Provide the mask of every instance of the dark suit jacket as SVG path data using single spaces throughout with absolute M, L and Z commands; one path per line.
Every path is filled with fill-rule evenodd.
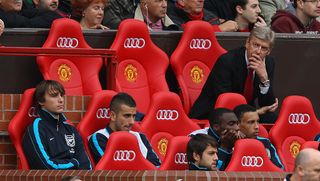
M 214 106 L 217 98 L 221 93 L 230 92 L 238 93 L 243 94 L 248 69 L 247 68 L 245 57 L 245 49 L 246 48 L 242 47 L 237 49 L 231 50 L 225 54 L 220 56 L 210 73 L 208 78 L 198 98 L 195 102 L 190 112 L 190 117 L 198 119 L 207 119 L 210 111 Z M 275 63 L 271 57 L 267 56 L 265 59 L 267 72 L 270 82 L 270 86 L 267 94 L 261 94 L 259 86 L 260 81 L 257 75 L 255 75 L 254 82 L 254 94 L 252 102 L 249 103 L 253 105 L 256 98 L 258 98 L 258 104 L 261 106 L 265 106 L 273 104 L 275 102 L 275 98 L 273 92 L 273 76 Z

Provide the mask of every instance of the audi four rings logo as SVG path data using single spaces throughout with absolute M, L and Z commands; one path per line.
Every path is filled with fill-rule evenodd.
M 58 38 L 56 43 L 57 47 L 62 48 L 76 48 L 78 46 L 79 42 L 77 38 L 64 37 L 60 37 Z
M 133 161 L 135 159 L 136 155 L 136 153 L 132 150 L 117 150 L 116 152 L 115 150 L 114 156 L 114 160 L 117 161 Z
M 192 39 L 190 43 L 190 49 L 209 49 L 211 46 L 211 41 L 208 39 Z
M 309 114 L 295 113 L 291 113 L 288 118 L 289 125 L 290 124 L 308 124 L 310 122 L 310 118 Z
M 176 110 L 158 110 L 156 116 L 157 120 L 174 120 L 178 119 L 179 115 L 178 111 Z
M 124 42 L 124 48 L 143 48 L 145 45 L 145 40 L 142 38 L 127 38 Z
M 261 167 L 263 165 L 263 161 L 262 157 L 258 156 L 243 156 L 241 160 L 241 165 L 245 167 Z
M 110 108 L 99 108 L 96 113 L 96 118 L 101 119 L 106 119 L 110 118 Z
M 186 153 L 176 153 L 175 158 L 175 163 L 178 164 L 188 164 L 187 160 Z
M 28 110 L 28 116 L 31 117 L 39 117 L 39 116 L 36 111 L 35 107 L 30 107 Z

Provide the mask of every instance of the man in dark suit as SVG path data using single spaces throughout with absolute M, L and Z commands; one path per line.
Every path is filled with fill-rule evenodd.
M 269 27 L 256 27 L 251 32 L 246 42 L 245 47 L 241 47 L 230 51 L 219 58 L 211 71 L 199 97 L 195 102 L 190 112 L 190 117 L 198 119 L 207 119 L 210 111 L 214 106 L 217 98 L 221 93 L 232 92 L 243 94 L 246 98 L 249 104 L 254 105 L 256 98 L 257 100 L 257 106 L 264 107 L 266 112 L 268 121 L 274 121 L 275 117 L 274 114 L 268 114 L 273 113 L 278 106 L 278 100 L 274 97 L 273 88 L 273 76 L 275 63 L 273 59 L 268 56 L 270 53 L 273 45 L 275 34 Z M 262 115 L 261 119 L 266 120 Z

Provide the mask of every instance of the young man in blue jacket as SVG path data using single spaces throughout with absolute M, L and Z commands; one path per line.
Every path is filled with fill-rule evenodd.
M 63 113 L 64 109 L 64 98 L 65 90 L 61 84 L 52 80 L 45 80 L 37 85 L 34 95 L 34 99 L 39 117 L 35 119 L 33 123 L 27 127 L 23 140 L 23 149 L 27 158 L 29 165 L 31 169 L 91 169 L 91 164 L 83 145 L 82 139 L 75 127 L 74 127 L 66 122 L 67 120 Z

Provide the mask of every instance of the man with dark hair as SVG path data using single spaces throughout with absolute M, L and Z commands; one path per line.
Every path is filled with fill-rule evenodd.
M 190 141 L 188 142 L 187 149 L 187 157 L 189 165 L 189 170 L 200 170 L 209 171 L 216 170 L 216 166 L 218 158 L 217 153 L 217 143 L 211 136 L 204 134 L 198 134 L 196 135 L 192 135 Z
M 243 94 L 249 104 L 253 105 L 257 102 L 260 107 L 268 106 L 269 110 L 265 117 L 264 121 L 274 121 L 276 117 L 274 113 L 273 113 L 278 106 L 278 102 L 273 93 L 273 76 L 275 63 L 273 59 L 268 56 L 271 52 L 275 36 L 275 33 L 267 27 L 256 27 L 251 32 L 246 41 L 245 47 L 241 47 L 227 52 L 227 53 L 220 56 L 212 69 L 204 86 L 199 96 L 193 105 L 189 113 L 191 118 L 202 119 L 207 119 L 210 111 L 214 105 L 219 95 L 226 92 L 233 92 Z
M 224 170 L 228 164 L 230 160 L 233 151 L 232 150 L 234 146 L 234 143 L 239 139 L 244 138 L 244 135 L 240 132 L 238 119 L 237 118 L 233 111 L 230 110 L 225 108 L 218 108 L 211 111 L 209 117 L 210 127 L 198 130 L 195 131 L 191 133 L 191 135 L 202 134 L 207 134 L 213 138 L 218 144 L 218 155 L 217 168 L 220 170 Z
M 156 166 L 160 166 L 160 161 L 158 157 L 152 148 L 148 140 L 144 134 L 135 131 L 131 131 L 134 121 L 136 114 L 136 103 L 133 98 L 129 95 L 125 93 L 119 93 L 113 97 L 110 104 L 110 121 L 106 128 L 97 131 L 89 137 L 89 143 L 90 149 L 96 162 L 98 162 L 104 154 L 108 140 L 110 136 L 113 132 L 122 131 L 128 131 L 137 137 L 139 144 L 140 149 L 143 156 Z
M 320 1 L 318 0 L 294 0 L 293 3 L 294 9 L 293 11 L 287 10 L 281 10 L 277 11 L 275 15 L 273 16 L 271 26 L 274 31 L 278 33 L 296 33 L 300 34 L 303 33 L 316 34 L 320 33 L 320 23 L 315 19 L 320 16 Z
M 34 101 L 36 105 L 36 109 L 39 116 L 27 129 L 22 142 L 22 146 L 30 167 L 32 169 L 91 169 L 91 165 L 84 148 L 82 139 L 76 128 L 68 124 L 66 118 L 63 113 L 64 109 L 64 98 L 65 90 L 61 84 L 52 80 L 45 80 L 37 85 L 34 95 Z
M 315 149 L 307 148 L 300 151 L 295 160 L 294 170 L 293 174 L 288 174 L 285 179 L 284 181 L 319 181 L 320 179 L 320 152 Z
M 259 123 L 260 117 L 259 119 L 259 114 L 255 107 L 245 104 L 244 104 L 237 106 L 234 110 L 234 111 L 238 118 L 239 122 L 240 131 L 245 134 L 246 138 L 256 139 L 263 143 L 267 152 L 268 156 L 272 162 L 274 164 L 278 167 L 284 170 L 284 166 L 282 164 L 275 148 L 272 144 L 269 139 L 261 137 L 258 136 L 259 132 Z
M 263 18 L 260 16 L 261 10 L 259 6 L 259 1 L 257 0 L 233 0 L 232 2 L 232 6 L 231 6 L 234 18 L 234 21 L 237 22 L 239 28 L 238 31 L 241 32 L 250 32 L 251 29 L 255 27 L 263 26 L 267 26 L 267 25 Z

